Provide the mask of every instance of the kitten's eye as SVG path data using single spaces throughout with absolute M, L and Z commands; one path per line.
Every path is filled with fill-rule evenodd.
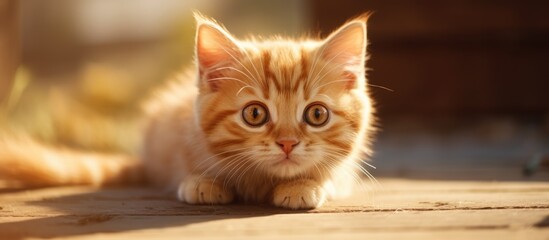
M 320 127 L 324 125 L 328 122 L 329 118 L 329 112 L 327 108 L 323 105 L 318 103 L 313 103 L 307 107 L 304 113 L 304 118 L 305 122 L 314 127 Z
M 257 103 L 251 103 L 244 108 L 242 112 L 242 118 L 244 119 L 245 123 L 253 127 L 257 127 L 261 126 L 267 122 L 269 118 L 268 110 L 267 109 L 263 104 Z

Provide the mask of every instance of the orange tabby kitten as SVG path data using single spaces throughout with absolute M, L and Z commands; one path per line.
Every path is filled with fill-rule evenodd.
M 196 14 L 197 23 L 196 46 L 196 71 L 189 71 L 159 91 L 146 105 L 147 123 L 142 150 L 142 161 L 132 161 L 129 157 L 81 153 L 65 149 L 53 149 L 28 140 L 5 139 L 0 146 L 0 175 L 25 182 L 31 186 L 46 186 L 68 184 L 102 184 L 135 180 L 144 174 L 147 181 L 176 190 L 178 199 L 190 204 L 225 204 L 235 200 L 271 203 L 276 206 L 294 209 L 319 208 L 327 199 L 348 194 L 361 168 L 361 162 L 368 150 L 373 108 L 367 92 L 365 75 L 366 45 L 366 16 L 352 20 L 323 40 L 294 40 L 279 38 L 239 41 L 214 21 Z

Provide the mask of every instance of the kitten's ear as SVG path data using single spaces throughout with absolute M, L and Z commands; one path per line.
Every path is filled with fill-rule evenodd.
M 217 85 L 216 81 L 211 81 L 212 76 L 203 76 L 211 71 L 213 67 L 221 67 L 227 65 L 229 65 L 237 60 L 241 53 L 236 40 L 224 29 L 213 21 L 206 18 L 195 12 L 195 18 L 197 22 L 196 45 L 196 57 L 201 79 L 208 81 L 211 85 L 212 89 L 216 89 Z
M 347 86 L 352 87 L 356 86 L 356 77 L 360 74 L 365 75 L 365 70 L 367 35 L 366 24 L 367 16 L 350 21 L 331 34 L 325 41 L 319 51 L 324 59 L 336 66 L 340 66 L 345 69 L 348 78 L 352 79 Z
M 322 53 L 326 60 L 329 60 L 340 64 L 351 65 L 356 65 L 363 66 L 365 58 L 367 41 L 366 38 L 366 24 L 365 20 L 353 20 L 344 25 L 329 36 L 323 45 Z

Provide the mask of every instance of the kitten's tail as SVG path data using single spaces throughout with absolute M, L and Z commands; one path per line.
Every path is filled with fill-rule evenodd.
M 98 186 L 110 184 L 114 184 L 135 183 L 144 181 L 143 168 L 141 162 L 131 156 L 81 152 L 58 147 L 48 146 L 27 137 L 20 137 L 0 138 L 0 179 L 8 180 L 12 180 L 26 187 L 43 187 L 67 185 L 91 185 Z

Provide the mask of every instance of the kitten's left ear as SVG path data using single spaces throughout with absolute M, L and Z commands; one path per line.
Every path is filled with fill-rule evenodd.
M 237 56 L 239 56 L 239 48 L 236 42 L 236 40 L 223 29 L 216 24 L 210 21 L 206 22 L 198 23 L 196 41 L 196 49 L 198 61 L 201 67 L 207 68 L 227 62 L 235 61 Z
M 215 22 L 195 12 L 195 18 L 197 22 L 196 45 L 196 55 L 200 78 L 205 82 L 204 86 L 208 85 L 213 90 L 217 90 L 219 86 L 220 81 L 214 79 L 219 77 L 214 68 L 231 65 L 239 58 L 241 53 L 237 41 L 224 29 Z
M 348 78 L 354 78 L 353 81 L 356 81 L 356 77 L 360 74 L 365 75 L 366 46 L 367 44 L 367 33 L 366 26 L 367 16 L 365 17 L 353 20 L 347 23 L 331 34 L 325 41 L 320 49 L 320 53 L 325 60 L 338 66 L 340 66 L 344 68 Z M 356 82 L 350 82 L 348 86 L 355 86 Z
M 366 38 L 366 20 L 354 20 L 347 23 L 331 34 L 324 42 L 322 53 L 326 60 L 334 61 L 333 62 L 350 66 L 355 65 L 362 67 L 365 59 L 367 39 Z

